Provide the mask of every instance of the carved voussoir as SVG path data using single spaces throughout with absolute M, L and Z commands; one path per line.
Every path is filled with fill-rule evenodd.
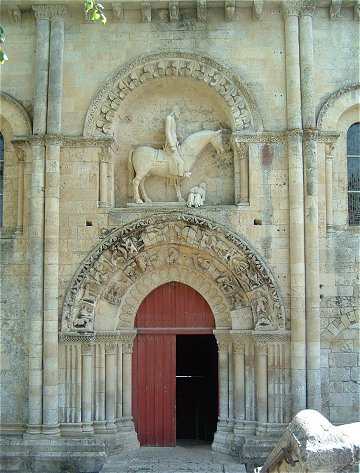
M 182 214 L 164 214 L 136 221 L 121 228 L 113 230 L 101 240 L 98 246 L 85 261 L 74 278 L 65 298 L 63 312 L 63 331 L 85 333 L 94 332 L 97 303 L 100 299 L 110 304 L 119 306 L 121 320 L 118 326 L 123 326 L 124 321 L 131 326 L 137 307 L 145 296 L 152 288 L 151 280 L 156 276 L 158 284 L 167 282 L 170 276 L 175 280 L 185 280 L 196 287 L 205 296 L 216 288 L 212 298 L 214 306 L 222 307 L 224 302 L 236 312 L 238 307 L 246 307 L 249 320 L 243 328 L 254 328 L 258 330 L 276 330 L 284 328 L 284 311 L 275 282 L 262 262 L 248 245 L 236 235 L 200 216 Z M 221 322 L 218 317 L 218 324 L 228 325 L 227 321 Z

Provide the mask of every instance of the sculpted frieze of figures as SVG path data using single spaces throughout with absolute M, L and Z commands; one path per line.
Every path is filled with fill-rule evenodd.
M 164 52 L 141 58 L 124 67 L 107 82 L 94 99 L 90 107 L 87 115 L 84 133 L 88 136 L 98 132 L 110 135 L 112 123 L 116 115 L 116 112 L 123 101 L 133 90 L 149 81 L 170 77 L 189 78 L 193 80 L 203 82 L 216 91 L 224 100 L 231 111 L 233 119 L 233 128 L 239 130 L 246 130 L 254 127 L 253 120 L 253 114 L 254 104 L 249 95 L 238 82 L 238 80 L 232 73 L 210 59 L 196 55 L 179 52 L 169 53 Z
M 95 250 L 88 258 L 74 278 L 65 298 L 63 314 L 63 331 L 93 332 L 97 305 L 100 300 L 119 307 L 125 295 L 135 282 L 146 275 L 155 274 L 163 268 L 174 266 L 206 276 L 217 286 L 232 309 L 245 304 L 251 307 L 254 328 L 260 330 L 280 329 L 284 327 L 284 312 L 277 288 L 264 264 L 243 240 L 229 232 L 225 233 L 222 227 L 200 217 L 184 214 L 171 214 L 153 217 L 132 223 L 121 229 L 116 229 L 103 239 Z

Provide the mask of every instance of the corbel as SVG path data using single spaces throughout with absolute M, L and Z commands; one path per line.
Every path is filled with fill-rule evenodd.
M 20 8 L 17 6 L 12 6 L 14 7 L 10 7 L 9 10 L 10 16 L 14 24 L 20 24 L 22 19 L 22 14 Z
M 169 16 L 170 22 L 177 22 L 179 19 L 179 4 L 178 0 L 170 0 L 169 3 Z
M 124 8 L 121 4 L 115 3 L 112 4 L 112 9 L 114 18 L 119 21 L 123 21 L 124 19 Z
M 141 10 L 142 22 L 145 23 L 150 23 L 152 18 L 151 4 L 150 1 L 143 1 L 141 5 Z
M 341 14 L 342 0 L 331 0 L 329 12 L 330 19 L 337 19 L 341 17 Z
M 225 0 L 225 20 L 228 21 L 232 21 L 234 17 L 235 13 L 235 0 Z
M 197 20 L 200 22 L 206 22 L 207 20 L 207 0 L 197 0 Z
M 264 4 L 264 0 L 253 0 L 253 16 L 258 20 L 260 20 L 262 16 L 263 12 Z

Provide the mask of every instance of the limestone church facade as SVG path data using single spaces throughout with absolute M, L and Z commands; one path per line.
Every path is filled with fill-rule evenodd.
M 304 408 L 317 409 L 335 424 L 359 421 L 360 132 L 359 37 L 360 4 L 356 1 L 201 0 L 105 1 L 106 25 L 92 23 L 84 17 L 82 1 L 2 0 L 1 13 L 9 59 L 1 68 L 0 125 L 1 185 L 1 368 L 0 457 L 11 468 L 56 472 L 72 461 L 80 472 L 98 472 L 107 454 L 144 445 L 173 446 L 181 437 L 210 441 L 215 451 L 230 453 L 249 465 L 261 464 L 295 413 Z

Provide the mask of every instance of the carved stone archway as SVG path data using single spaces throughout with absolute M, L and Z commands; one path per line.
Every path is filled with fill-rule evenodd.
M 175 280 L 186 282 L 190 279 L 193 283 L 196 290 L 203 294 L 214 312 L 217 328 L 231 327 L 229 313 L 246 307 L 252 314 L 253 324 L 252 328 L 258 330 L 284 330 L 284 310 L 277 285 L 269 269 L 247 242 L 227 229 L 204 218 L 182 213 L 170 213 L 154 216 L 136 221 L 123 227 L 112 230 L 85 260 L 73 279 L 65 297 L 62 324 L 62 331 L 92 332 L 102 330 L 116 330 L 120 328 L 132 329 L 137 308 L 148 292 L 164 282 Z M 104 311 L 112 314 L 113 321 L 111 326 L 101 326 Z
M 84 128 L 84 136 L 92 136 L 109 134 L 117 111 L 124 99 L 135 89 L 150 81 L 166 78 L 189 78 L 195 81 L 199 81 L 217 92 L 221 96 L 230 112 L 231 120 L 231 125 L 234 131 L 261 131 L 263 127 L 261 118 L 254 99 L 251 94 L 235 74 L 209 57 L 178 51 L 158 53 L 139 57 L 131 62 L 124 65 L 114 73 L 98 91 L 92 100 L 86 116 Z
M 328 130 L 335 130 L 339 119 L 342 114 L 353 106 L 359 104 L 360 94 L 360 86 L 359 82 L 354 84 L 349 84 L 337 90 L 330 95 L 322 105 L 319 112 L 317 120 L 317 125 L 319 129 Z

